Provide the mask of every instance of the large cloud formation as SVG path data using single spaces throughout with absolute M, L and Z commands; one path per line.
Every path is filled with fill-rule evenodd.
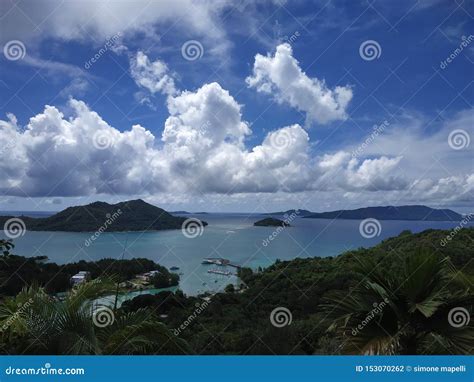
M 466 167 L 460 174 L 450 174 L 432 179 L 409 173 L 412 160 L 423 161 L 413 157 L 416 150 L 400 154 L 393 139 L 421 142 L 421 137 L 406 138 L 406 133 L 399 132 L 393 137 L 389 134 L 378 136 L 377 145 L 368 146 L 362 157 L 354 157 L 350 148 L 328 153 L 312 154 L 308 133 L 298 124 L 283 127 L 270 131 L 257 146 L 247 147 L 246 140 L 253 132 L 242 116 L 241 107 L 231 95 L 217 83 L 206 84 L 194 91 L 181 91 L 177 89 L 172 75 L 163 62 L 150 60 L 144 53 L 138 53 L 131 61 L 131 73 L 137 84 L 151 93 L 159 92 L 167 95 L 168 117 L 165 122 L 160 139 L 139 124 L 126 131 L 121 131 L 111 126 L 83 102 L 73 99 L 69 101 L 71 115 L 66 116 L 54 106 L 46 106 L 43 112 L 31 118 L 25 129 L 17 125 L 16 118 L 9 113 L 7 120 L 0 121 L 0 191 L 4 195 L 49 197 L 60 196 L 84 196 L 100 194 L 119 195 L 152 195 L 157 193 L 170 195 L 197 194 L 287 193 L 321 191 L 365 194 L 369 192 L 401 193 L 408 198 L 422 200 L 426 198 L 467 201 L 472 200 L 474 177 Z M 447 131 L 453 126 L 460 129 L 472 116 L 463 114 L 432 138 L 431 145 L 440 153 L 453 152 L 446 142 Z M 379 144 L 387 149 L 375 151 Z
M 225 34 L 218 17 L 220 13 L 232 3 L 227 0 L 211 1 L 205 0 L 197 2 L 192 0 L 165 0 L 155 1 L 143 0 L 102 2 L 92 1 L 68 1 L 59 3 L 54 0 L 25 0 L 20 2 L 12 0 L 4 0 L 1 5 L 5 13 L 9 16 L 2 19 L 2 35 L 0 39 L 6 41 L 13 38 L 24 40 L 53 37 L 63 40 L 92 40 L 100 44 L 106 39 L 118 33 L 132 35 L 139 33 L 146 35 L 157 33 L 159 38 L 161 31 L 166 32 L 162 25 L 171 24 L 177 24 L 182 30 L 189 31 L 214 39 L 221 39 Z
M 358 189 L 376 187 L 377 183 L 372 183 L 394 168 L 394 163 L 384 158 L 347 165 L 347 158 L 337 167 L 327 165 L 329 159 L 325 157 L 319 166 L 314 164 L 309 152 L 309 136 L 300 125 L 287 126 L 270 132 L 260 145 L 247 149 L 244 142 L 246 136 L 252 134 L 249 125 L 242 119 L 240 106 L 217 82 L 205 85 L 194 92 L 184 92 L 168 100 L 169 116 L 165 124 L 160 145 L 152 133 L 139 125 L 132 126 L 131 130 L 122 132 L 111 126 L 83 102 L 72 99 L 69 103 L 73 113 L 68 119 L 55 106 L 46 106 L 43 112 L 31 118 L 25 130 L 21 131 L 13 117 L 0 123 L 0 140 L 7 143 L 0 153 L 0 190 L 5 195 L 46 196 L 72 196 L 98 194 L 146 194 L 159 192 L 212 193 L 274 192 L 279 190 L 291 192 L 313 189 L 318 186 L 318 178 L 342 169 L 340 176 L 346 179 L 340 186 L 351 183 Z
M 325 124 L 337 120 L 343 120 L 347 118 L 346 109 L 353 95 L 350 86 L 337 86 L 332 90 L 321 80 L 309 77 L 303 72 L 293 54 L 291 46 L 285 43 L 277 46 L 275 54 L 271 56 L 256 55 L 253 70 L 253 75 L 246 79 L 248 86 L 253 88 L 262 93 L 272 94 L 277 102 L 286 103 L 300 111 L 305 112 L 309 123 L 314 122 Z

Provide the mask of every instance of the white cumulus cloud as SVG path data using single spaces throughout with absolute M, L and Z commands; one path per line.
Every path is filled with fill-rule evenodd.
M 254 88 L 259 92 L 273 95 L 276 100 L 281 103 L 286 103 L 300 111 L 306 113 L 307 121 L 323 124 L 338 120 L 343 120 L 347 118 L 346 109 L 353 95 L 352 90 L 349 86 L 337 86 L 333 89 L 329 88 L 324 81 L 317 78 L 311 78 L 301 69 L 298 61 L 294 58 L 291 46 L 285 43 L 277 46 L 275 54 L 265 56 L 258 54 L 255 57 L 252 76 L 247 77 L 246 81 L 249 87 Z

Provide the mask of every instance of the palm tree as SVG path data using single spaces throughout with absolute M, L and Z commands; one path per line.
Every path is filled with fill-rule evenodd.
M 341 351 L 346 353 L 363 354 L 473 354 L 474 332 L 471 318 L 473 311 L 474 300 L 471 281 L 461 273 L 456 271 L 448 259 L 441 259 L 436 255 L 423 251 L 419 251 L 409 256 L 399 272 L 390 272 L 377 264 L 373 258 L 365 258 L 356 269 L 364 281 L 348 293 L 339 293 L 327 299 L 324 307 L 330 324 L 328 331 L 337 333 L 342 342 Z
M 149 310 L 140 310 L 127 314 L 104 307 L 97 308 L 94 303 L 97 298 L 113 291 L 113 283 L 107 280 L 95 280 L 80 285 L 67 294 L 64 301 L 58 301 L 52 298 L 41 287 L 33 286 L 23 289 L 17 296 L 8 298 L 0 305 L 0 342 L 4 344 L 3 352 L 18 354 L 175 354 L 189 353 L 190 349 L 184 341 L 175 337 Z M 98 317 L 101 313 L 106 313 L 105 321 Z

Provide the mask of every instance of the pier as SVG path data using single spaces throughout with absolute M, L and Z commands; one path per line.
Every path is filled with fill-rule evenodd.
M 208 257 L 210 258 L 204 258 L 202 262 L 202 264 L 207 265 L 212 264 L 220 266 L 228 266 L 233 267 L 239 269 L 241 268 L 241 266 L 234 264 L 231 263 L 230 260 L 222 258 L 214 258 Z

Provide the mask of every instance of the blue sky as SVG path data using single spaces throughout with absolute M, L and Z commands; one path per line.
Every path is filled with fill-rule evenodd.
M 297 207 L 319 211 L 373 205 L 421 203 L 470 211 L 474 200 L 473 138 L 473 71 L 474 53 L 473 2 L 465 1 L 264 1 L 252 2 L 208 1 L 65 2 L 12 0 L 1 3 L 1 40 L 4 51 L 0 61 L 0 137 L 3 142 L 0 188 L 2 210 L 55 210 L 96 200 L 118 201 L 138 196 L 168 209 L 227 211 L 261 211 Z M 198 58 L 186 57 L 182 48 L 191 42 L 198 50 Z M 96 147 L 97 131 L 104 132 L 105 147 Z M 360 51 L 367 44 L 368 54 Z

